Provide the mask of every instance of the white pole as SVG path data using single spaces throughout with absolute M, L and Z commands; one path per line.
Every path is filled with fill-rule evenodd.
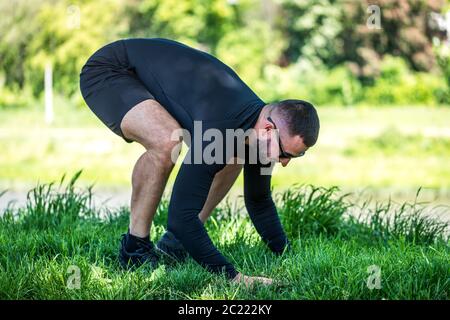
M 53 121 L 54 117 L 53 107 L 52 74 L 52 66 L 51 62 L 47 62 L 45 66 L 45 122 L 50 125 Z
M 450 44 L 450 10 L 448 10 L 445 16 L 445 27 L 447 38 L 447 43 Z

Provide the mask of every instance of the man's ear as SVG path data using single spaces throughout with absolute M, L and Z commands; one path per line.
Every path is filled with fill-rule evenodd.
M 274 127 L 273 123 L 272 123 L 266 119 L 263 121 L 265 121 L 264 124 L 264 128 L 266 131 L 273 130 L 274 128 Z
M 271 133 L 272 128 L 273 130 L 273 126 L 267 125 L 267 123 L 262 124 L 264 125 L 263 129 L 260 130 L 261 137 L 265 139 L 270 139 Z M 269 123 L 270 125 L 270 122 Z

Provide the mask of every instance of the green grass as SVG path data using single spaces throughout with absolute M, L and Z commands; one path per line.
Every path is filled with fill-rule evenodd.
M 206 226 L 213 241 L 241 272 L 251 275 L 262 275 L 274 278 L 278 284 L 273 286 L 248 288 L 227 282 L 223 277 L 210 274 L 190 259 L 184 264 L 162 264 L 154 271 L 140 269 L 132 273 L 121 270 L 117 261 L 119 235 L 126 231 L 129 213 L 127 207 L 111 211 L 105 208 L 95 208 L 92 203 L 92 189 L 76 186 L 77 174 L 68 183 L 40 184 L 29 192 L 26 206 L 19 208 L 9 206 L 0 218 L 0 299 L 449 299 L 450 286 L 448 225 L 433 219 L 424 212 L 425 206 L 416 202 L 395 206 L 390 202 L 358 205 L 349 201 L 348 196 L 335 187 L 329 188 L 301 185 L 275 197 L 283 224 L 293 245 L 293 250 L 280 257 L 273 255 L 261 242 L 242 206 L 242 201 L 227 202 L 217 210 Z M 167 218 L 167 200 L 163 200 L 159 206 L 151 236 L 154 241 L 163 233 Z M 368 268 L 374 264 L 381 269 L 381 289 L 369 289 L 367 283 L 369 275 Z M 81 274 L 80 289 L 68 289 L 67 284 L 73 274 L 71 266 L 79 267 Z
M 375 137 L 362 137 L 358 139 L 353 143 L 347 147 L 344 153 L 349 156 L 373 156 L 379 154 L 386 156 L 394 156 L 398 154 L 406 155 L 423 159 L 434 157 L 443 157 L 449 160 L 450 156 L 450 137 L 428 137 L 421 134 L 403 134 L 395 127 L 389 127 Z
M 321 121 L 321 130 L 318 142 L 303 158 L 294 160 L 285 168 L 276 166 L 273 179 L 275 189 L 283 189 L 295 183 L 311 184 L 329 187 L 337 185 L 346 190 L 354 190 L 367 187 L 390 190 L 409 191 L 409 200 L 420 186 L 450 199 L 450 168 L 448 164 L 450 156 L 450 127 L 450 107 L 429 108 L 425 107 L 337 108 L 319 106 L 318 110 Z M 46 182 L 57 180 L 64 172 L 72 174 L 81 169 L 85 172 L 80 182 L 86 185 L 93 183 L 99 188 L 129 188 L 132 167 L 144 149 L 138 145 L 125 143 L 102 124 L 87 108 L 75 109 L 57 99 L 55 103 L 55 122 L 51 125 L 45 125 L 41 106 L 36 105 L 32 108 L 17 110 L 2 110 L 0 114 L 0 148 L 2 152 L 0 159 L 0 189 L 27 190 L 35 185 L 37 181 Z M 237 183 L 238 188 L 242 188 L 242 176 Z M 175 169 L 169 182 L 174 182 Z

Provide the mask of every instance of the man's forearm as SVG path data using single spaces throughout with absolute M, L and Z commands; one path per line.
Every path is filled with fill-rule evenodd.
M 282 227 L 276 208 L 271 195 L 270 185 L 271 183 L 271 176 L 261 175 L 261 165 L 257 164 L 246 164 L 244 167 L 244 198 L 246 207 L 253 224 L 263 240 L 274 253 L 282 253 L 289 242 Z
M 286 247 L 290 245 L 286 235 L 283 229 L 274 203 L 271 197 L 258 200 L 246 199 L 245 202 L 249 215 L 255 227 L 262 239 L 274 253 L 280 254 L 284 251 Z

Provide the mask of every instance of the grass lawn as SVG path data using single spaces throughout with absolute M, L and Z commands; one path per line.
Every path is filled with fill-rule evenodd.
M 127 228 L 129 212 L 127 208 L 111 211 L 93 207 L 90 201 L 90 189 L 76 187 L 74 179 L 71 183 L 59 185 L 40 185 L 31 191 L 26 206 L 21 208 L 9 207 L 0 218 L 0 299 L 448 299 L 450 290 L 448 226 L 423 215 L 424 207 L 416 203 L 407 203 L 395 209 L 390 203 L 379 203 L 371 209 L 367 206 L 358 206 L 350 201 L 337 188 L 296 187 L 275 197 L 283 224 L 294 249 L 280 257 L 274 256 L 261 242 L 240 202 L 223 204 L 207 223 L 206 227 L 214 243 L 244 274 L 273 277 L 278 284 L 272 286 L 247 288 L 227 282 L 223 277 L 211 275 L 192 260 L 182 264 L 161 263 L 156 270 L 140 269 L 134 272 L 120 270 L 117 260 L 119 237 Z M 158 210 L 151 236 L 154 242 L 163 233 L 167 219 L 167 201 L 163 201 Z M 79 290 L 75 277 L 80 270 Z M 377 283 L 375 279 L 380 279 L 380 289 L 373 288 Z M 357 211 L 359 215 L 349 215 L 350 211 Z

